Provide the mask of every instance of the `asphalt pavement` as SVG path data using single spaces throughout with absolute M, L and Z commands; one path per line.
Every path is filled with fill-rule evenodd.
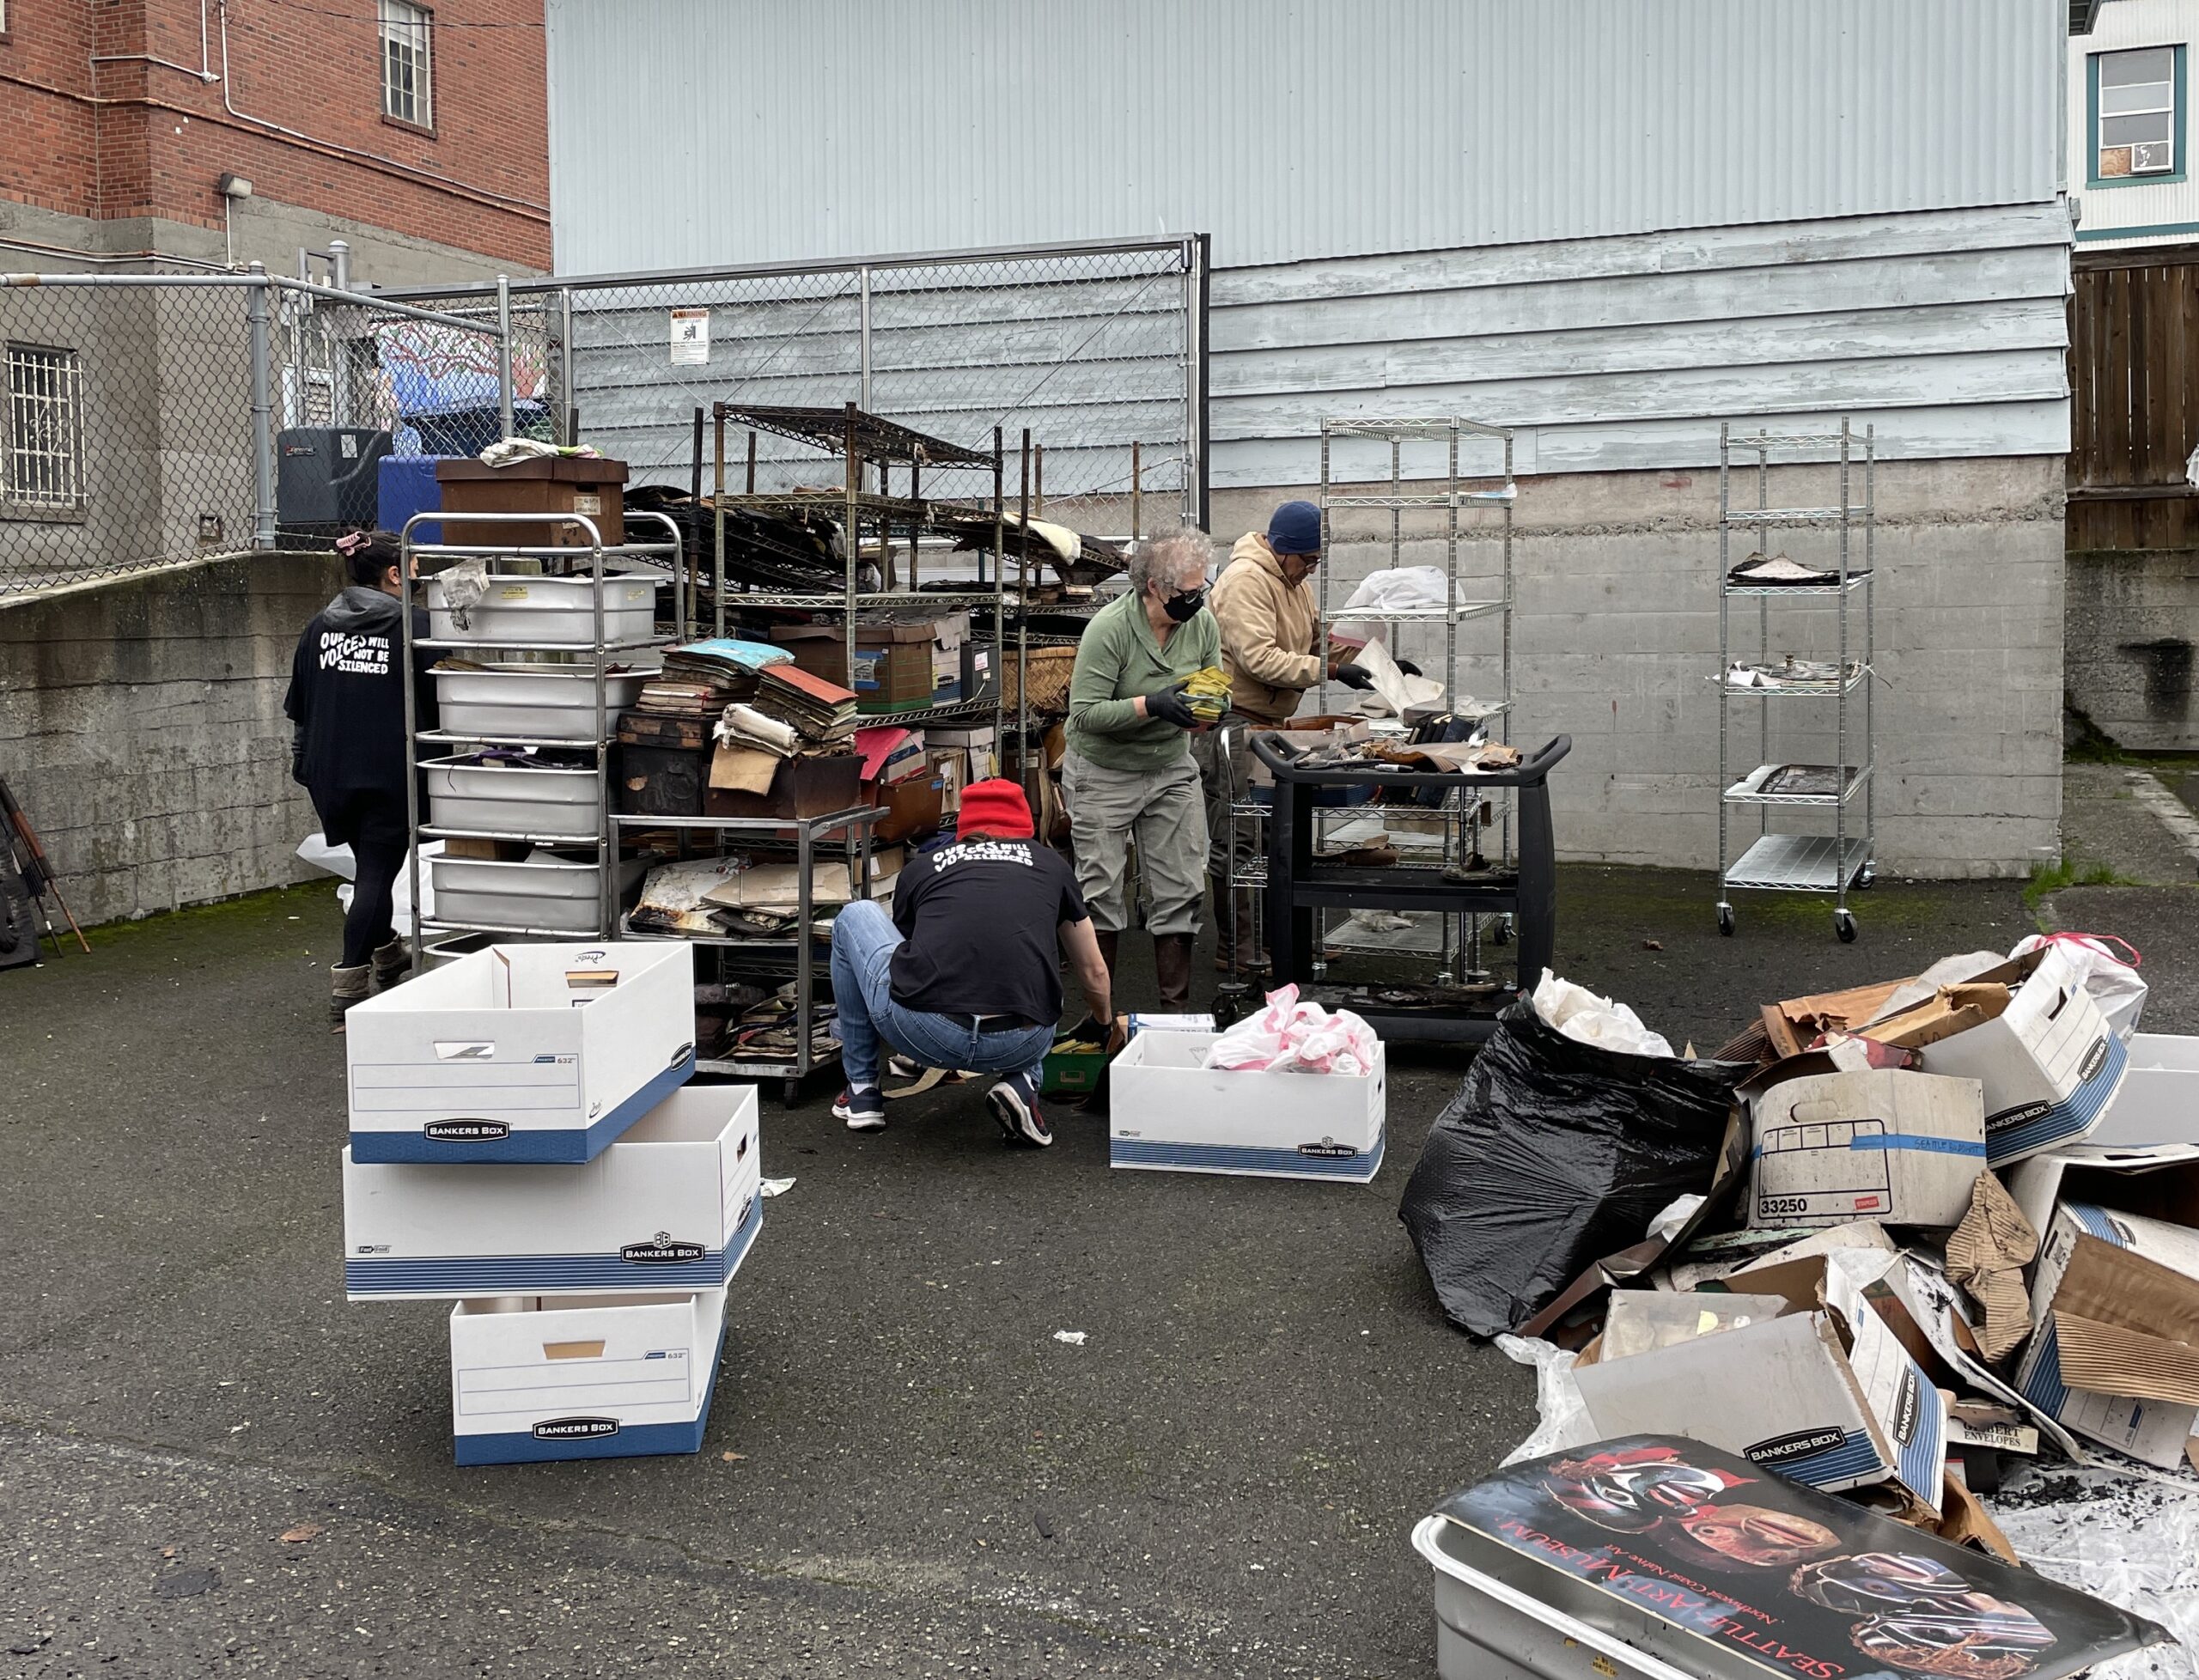
M 1407 1537 L 1433 1500 L 1489 1470 L 1533 1424 L 1532 1376 L 1444 1323 L 1394 1213 L 1405 1177 L 1463 1065 L 1443 1053 L 1402 1050 L 1392 1070 L 1389 1161 L 1369 1188 L 1108 1171 L 1100 1122 L 1063 1112 L 1051 1152 L 1008 1148 L 972 1090 L 941 1090 L 898 1107 L 882 1135 L 855 1137 L 830 1118 L 824 1081 L 793 1111 L 764 1095 L 764 1172 L 792 1178 L 733 1289 L 722 1370 L 700 1456 L 460 1470 L 450 1463 L 445 1306 L 345 1304 L 340 1287 L 343 1047 L 322 1019 L 337 911 L 326 886 L 271 894 L 95 935 L 95 953 L 0 977 L 0 1672 L 38 1676 L 874 1675 L 1415 1676 L 1433 1669 L 1429 1580 Z M 2034 924 L 2017 883 L 1879 886 L 1855 901 L 1863 938 L 1840 946 L 1822 900 L 1750 900 L 1737 938 L 1718 937 L 1706 877 L 1578 867 L 1562 872 L 1559 957 L 1568 976 L 1623 998 L 1675 1040 L 1712 1050 L 1769 998 L 1905 972 L 1947 951 L 2004 947 Z M 2154 940 L 2196 930 L 2190 888 L 2146 904 Z M 1131 940 L 1130 1000 L 1150 982 Z

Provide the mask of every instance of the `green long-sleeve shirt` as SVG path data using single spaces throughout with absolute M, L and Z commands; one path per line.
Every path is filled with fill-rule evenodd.
M 1080 642 L 1070 686 L 1067 733 L 1069 747 L 1100 766 L 1130 771 L 1162 769 L 1189 752 L 1188 733 L 1162 720 L 1139 716 L 1135 700 L 1221 662 L 1220 630 L 1213 615 L 1206 610 L 1173 630 L 1165 647 L 1158 642 L 1140 596 L 1124 593 L 1093 617 Z

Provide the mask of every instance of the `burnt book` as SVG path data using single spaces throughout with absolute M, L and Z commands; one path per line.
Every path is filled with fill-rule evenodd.
M 811 740 L 826 742 L 844 740 L 853 734 L 856 722 L 856 697 L 853 691 L 791 664 L 771 666 L 761 672 L 752 704 L 768 717 L 784 722 Z

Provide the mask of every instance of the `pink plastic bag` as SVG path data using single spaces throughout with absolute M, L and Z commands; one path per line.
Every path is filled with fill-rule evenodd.
M 1327 1012 L 1319 1005 L 1301 1000 L 1295 984 L 1288 984 L 1268 995 L 1266 1007 L 1221 1033 L 1208 1050 L 1203 1065 L 1210 1069 L 1295 1072 L 1362 1076 L 1372 1073 L 1379 1040 L 1369 1025 L 1350 1011 Z

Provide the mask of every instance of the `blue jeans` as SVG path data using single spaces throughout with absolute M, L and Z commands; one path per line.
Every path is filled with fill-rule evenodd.
M 833 923 L 831 969 L 846 1081 L 850 1090 L 879 1088 L 882 1040 L 926 1067 L 954 1070 L 1025 1074 L 1035 1092 L 1042 1078 L 1044 1059 L 1057 1036 L 1054 1026 L 980 1032 L 967 1020 L 907 1008 L 892 1000 L 890 985 L 890 959 L 903 940 L 883 905 L 859 900 L 841 909 Z

